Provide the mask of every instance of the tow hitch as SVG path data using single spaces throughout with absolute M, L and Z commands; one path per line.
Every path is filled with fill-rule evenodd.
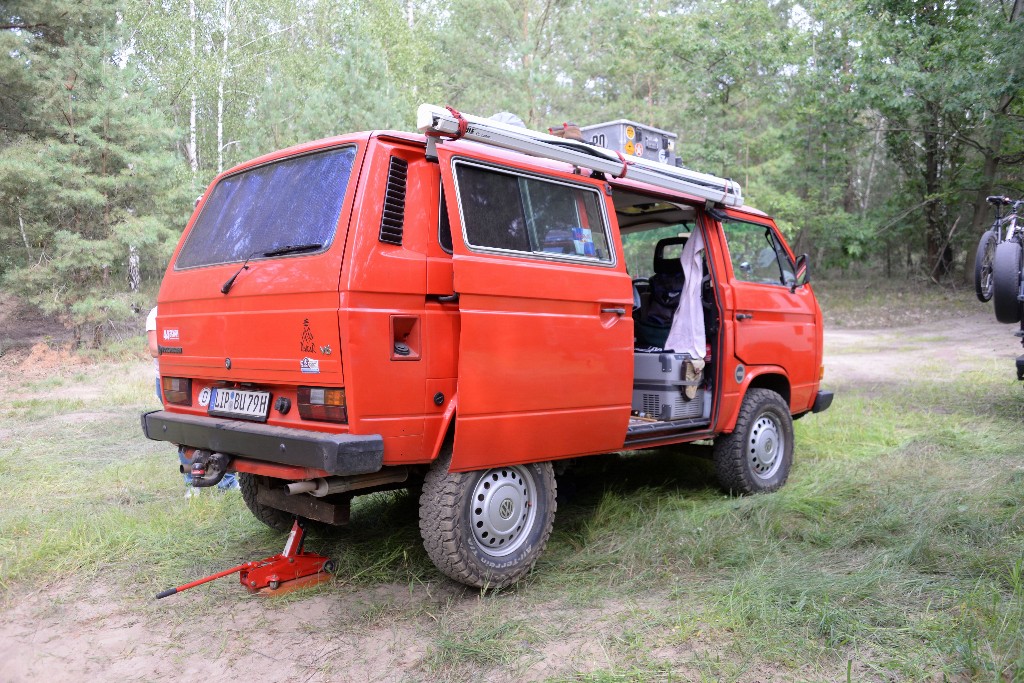
M 257 561 L 251 561 L 180 586 L 166 590 L 156 595 L 157 600 L 234 573 L 238 572 L 240 583 L 252 593 L 264 595 L 280 595 L 304 587 L 316 585 L 330 579 L 329 575 L 334 569 L 333 561 L 322 555 L 304 552 L 302 548 L 305 531 L 303 523 L 296 517 L 282 553 Z
M 197 487 L 211 487 L 219 484 L 227 471 L 230 460 L 229 456 L 219 453 L 215 453 L 205 450 L 196 450 L 192 457 L 188 472 L 191 476 L 191 485 Z M 181 465 L 181 471 L 185 473 L 185 466 Z

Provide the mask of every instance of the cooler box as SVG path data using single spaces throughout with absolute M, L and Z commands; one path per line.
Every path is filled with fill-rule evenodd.
M 685 380 L 685 369 L 691 358 L 686 354 L 668 353 L 634 353 L 634 382 L 632 402 L 632 410 L 644 416 L 665 421 L 706 417 L 703 383 L 702 376 L 690 381 Z M 695 397 L 689 400 L 683 392 L 688 385 L 697 387 Z

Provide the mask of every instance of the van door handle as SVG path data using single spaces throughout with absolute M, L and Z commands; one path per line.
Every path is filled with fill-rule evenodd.
M 613 313 L 619 315 L 625 315 L 626 311 L 625 308 L 602 308 L 601 311 L 603 313 Z
M 753 314 L 745 313 L 737 313 L 735 318 L 739 321 L 748 320 L 754 318 Z

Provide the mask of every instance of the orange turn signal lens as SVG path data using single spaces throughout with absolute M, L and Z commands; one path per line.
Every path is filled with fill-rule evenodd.
M 300 417 L 307 420 L 319 420 L 343 423 L 347 423 L 347 408 L 344 388 L 334 388 L 299 386 L 297 390 L 297 404 L 299 409 Z
M 165 402 L 170 404 L 186 406 L 191 406 L 192 402 L 191 379 L 172 377 L 161 377 L 161 386 L 163 397 Z

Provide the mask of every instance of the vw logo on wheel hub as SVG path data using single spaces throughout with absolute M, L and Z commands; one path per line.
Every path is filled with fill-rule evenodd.
M 498 511 L 501 518 L 506 520 L 511 518 L 514 512 L 514 503 L 510 498 L 506 498 L 500 503 Z

